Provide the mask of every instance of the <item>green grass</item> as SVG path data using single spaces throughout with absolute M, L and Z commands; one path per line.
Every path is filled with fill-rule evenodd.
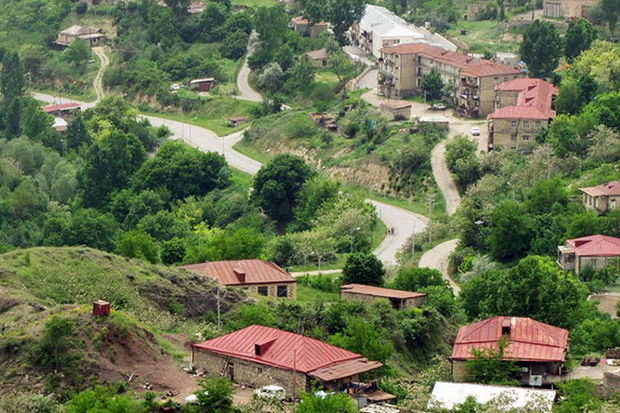
M 476 21 L 472 22 L 464 21 L 460 21 L 451 29 L 446 33 L 450 36 L 466 42 L 470 47 L 469 53 L 483 53 L 486 51 L 493 52 L 517 52 L 519 45 L 516 41 L 503 40 L 503 36 L 506 32 L 500 27 L 502 23 L 495 20 L 491 21 Z M 460 33 L 463 28 L 468 33 L 464 35 Z
M 232 97 L 214 97 L 210 99 L 197 110 L 192 113 L 184 114 L 169 112 L 147 111 L 144 114 L 157 116 L 171 120 L 179 121 L 206 128 L 214 132 L 219 136 L 224 136 L 238 131 L 248 127 L 247 123 L 234 128 L 230 126 L 226 118 L 236 116 L 251 119 L 253 107 L 254 108 L 260 105 L 257 103 L 236 99 Z
M 268 162 L 272 157 L 261 151 L 255 147 L 246 144 L 242 141 L 241 141 L 234 145 L 233 144 L 233 148 L 242 154 L 264 164 Z
M 327 292 L 316 289 L 309 286 L 297 284 L 297 301 L 301 303 L 331 302 L 338 301 L 340 297 L 339 293 L 333 292 Z

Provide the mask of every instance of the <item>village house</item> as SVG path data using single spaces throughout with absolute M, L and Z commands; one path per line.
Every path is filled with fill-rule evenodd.
M 107 39 L 101 29 L 76 25 L 70 27 L 59 32 L 58 38 L 55 43 L 60 46 L 67 47 L 73 43 L 76 39 L 82 39 L 88 42 L 91 47 L 97 46 L 103 43 Z
M 216 80 L 213 78 L 201 78 L 197 79 L 191 79 L 189 85 L 191 90 L 195 90 L 201 92 L 208 92 L 215 87 Z
M 610 210 L 620 208 L 620 181 L 613 181 L 596 186 L 580 188 L 579 189 L 583 194 L 582 201 L 586 209 L 595 209 L 600 213 L 604 213 Z
M 595 270 L 606 267 L 611 259 L 620 257 L 620 238 L 602 235 L 594 235 L 573 239 L 567 240 L 565 245 L 558 246 L 558 264 L 563 270 L 567 271 L 571 270 L 578 274 L 586 267 L 590 267 Z
M 396 310 L 403 310 L 411 308 L 418 308 L 423 306 L 427 299 L 427 294 L 378 287 L 354 283 L 341 285 L 341 298 L 344 300 L 357 300 L 369 302 L 379 299 L 389 302 Z
M 71 120 L 75 118 L 80 112 L 81 108 L 80 104 L 72 102 L 67 103 L 47 105 L 42 108 L 44 112 L 55 117 L 60 117 L 66 120 Z
M 187 265 L 180 267 L 188 270 L 193 271 L 216 280 L 222 285 L 231 287 L 240 288 L 263 296 L 289 298 L 296 299 L 296 280 L 286 271 L 273 262 L 255 259 L 245 259 L 247 260 L 224 261 L 216 261 Z
M 597 0 L 543 0 L 543 13 L 545 17 L 560 18 L 567 18 L 574 19 L 584 17 L 588 17 L 588 10 L 597 3 Z
M 305 36 L 312 37 L 316 37 L 329 29 L 329 23 L 325 22 L 320 22 L 312 24 L 306 19 L 302 16 L 298 16 L 291 19 L 291 27 L 297 32 Z
M 288 394 L 297 397 L 302 392 L 311 391 L 313 384 L 317 383 L 331 391 L 341 391 L 359 387 L 360 375 L 381 367 L 382 363 L 369 360 L 360 355 L 306 336 L 258 325 L 254 325 L 192 346 L 192 364 L 196 369 L 201 370 L 212 376 L 223 376 L 240 385 L 256 388 L 266 385 L 275 385 L 282 386 Z M 373 391 L 364 396 L 370 400 L 394 398 L 386 393 Z
M 508 344 L 505 349 L 504 360 L 514 361 L 519 368 L 514 378 L 518 380 L 522 385 L 535 386 L 547 385 L 555 381 L 562 372 L 568 348 L 568 330 L 541 323 L 530 318 L 499 316 L 461 327 L 458 333 L 451 356 L 453 377 L 455 381 L 464 381 L 468 374 L 467 361 L 475 358 L 474 350 L 478 349 L 497 348 L 500 339 L 505 338 Z
M 438 47 L 445 50 L 456 51 L 460 49 L 452 42 L 438 34 L 432 32 L 425 28 L 416 26 L 407 22 L 403 19 L 384 7 L 373 5 L 366 5 L 365 11 L 359 23 L 354 23 L 349 30 L 348 36 L 352 44 L 359 47 L 368 54 L 372 54 L 375 58 L 380 58 L 381 54 L 380 49 L 398 44 L 411 43 L 422 43 Z
M 487 150 L 500 149 L 507 149 L 518 150 L 522 152 L 529 152 L 535 143 L 535 137 L 549 124 L 556 114 L 552 107 L 554 97 L 558 95 L 558 89 L 550 83 L 541 79 L 527 78 L 522 78 L 504 82 L 495 87 L 495 110 L 487 116 L 488 133 Z
M 381 103 L 380 108 L 381 113 L 386 117 L 391 120 L 396 120 L 400 121 L 404 120 L 408 120 L 411 116 L 412 103 L 407 101 L 401 100 L 388 100 Z
M 485 116 L 494 110 L 495 92 L 495 87 L 501 83 L 521 77 L 522 73 L 514 68 L 503 64 L 458 53 L 421 43 L 412 43 L 381 48 L 380 70 L 378 76 L 380 93 L 389 96 L 401 96 L 422 95 L 421 84 L 422 78 L 434 69 L 439 73 L 445 85 L 449 86 L 454 92 L 452 99 L 457 111 L 466 116 L 473 117 Z
M 328 53 L 326 48 L 322 48 L 320 49 L 308 52 L 305 54 L 310 60 L 315 67 L 323 68 L 328 66 Z

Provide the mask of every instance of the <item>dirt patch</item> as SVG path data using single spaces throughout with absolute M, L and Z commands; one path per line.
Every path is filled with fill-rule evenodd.
M 596 302 L 599 310 L 610 315 L 612 319 L 617 319 L 618 317 L 617 313 L 618 309 L 618 303 L 620 303 L 620 293 L 607 293 L 605 294 L 594 294 L 590 296 L 591 300 Z
M 389 167 L 373 162 L 363 162 L 349 167 L 337 166 L 329 167 L 326 171 L 330 177 L 339 179 L 349 184 L 357 185 L 372 189 L 381 192 L 387 192 L 389 189 Z

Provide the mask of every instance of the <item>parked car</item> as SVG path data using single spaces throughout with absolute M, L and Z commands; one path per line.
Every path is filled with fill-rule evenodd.
M 431 106 L 431 110 L 435 110 L 440 111 L 446 110 L 447 106 L 445 104 L 441 103 L 436 103 Z
M 475 127 L 471 129 L 471 134 L 474 136 L 480 136 L 481 133 L 480 128 Z
M 286 393 L 284 388 L 280 386 L 276 385 L 267 385 L 259 388 L 254 391 L 254 396 L 261 399 L 267 399 L 284 400 L 286 397 Z

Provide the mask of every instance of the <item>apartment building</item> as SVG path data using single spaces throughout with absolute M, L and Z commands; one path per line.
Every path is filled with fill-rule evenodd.
M 555 116 L 555 112 L 552 108 L 554 98 L 558 93 L 557 88 L 550 83 L 541 79 L 527 78 L 522 78 L 506 82 L 495 87 L 495 106 L 496 110 L 487 116 L 488 130 L 488 137 L 487 150 L 500 149 L 509 149 L 529 152 L 535 142 L 535 138 L 549 123 Z
M 423 27 L 419 27 L 407 22 L 403 19 L 384 7 L 372 5 L 367 5 L 364 14 L 359 23 L 353 24 L 348 33 L 350 41 L 354 45 L 358 46 L 367 53 L 379 58 L 381 48 L 398 44 L 415 43 L 424 43 L 452 51 L 458 51 L 458 45 L 440 35 L 429 30 Z
M 439 72 L 445 85 L 450 85 L 453 91 L 452 99 L 457 111 L 468 117 L 474 117 L 485 116 L 494 110 L 495 87 L 503 82 L 517 78 L 522 77 L 522 73 L 518 70 L 504 64 L 482 59 L 432 46 L 422 43 L 411 43 L 381 48 L 379 80 L 379 91 L 383 94 L 389 96 L 404 96 L 419 95 L 423 93 L 420 88 L 422 78 L 434 69 Z
M 571 19 L 584 17 L 588 17 L 589 9 L 597 3 L 597 0 L 543 0 L 543 13 L 545 17 L 562 18 L 571 18 Z

